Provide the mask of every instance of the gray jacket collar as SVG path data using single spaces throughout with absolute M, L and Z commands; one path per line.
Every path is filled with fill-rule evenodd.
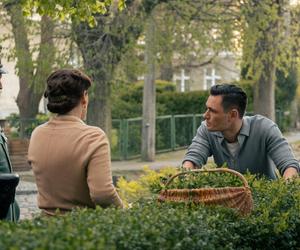
M 238 142 L 240 146 L 241 149 L 243 145 L 246 137 L 248 137 L 250 133 L 250 122 L 248 118 L 246 117 L 244 117 L 242 126 L 238 135 Z M 229 152 L 227 152 L 227 149 L 224 143 L 224 137 L 222 133 L 220 132 L 211 132 L 212 134 L 216 136 L 218 141 L 221 146 L 222 144 L 222 149 L 224 153 L 229 154 Z
M 245 136 L 249 136 L 250 132 L 250 123 L 248 117 L 243 117 L 243 123 L 241 129 L 240 129 L 238 137 L 241 135 Z M 217 131 L 215 132 L 210 132 L 214 135 L 220 138 L 224 139 L 224 137 L 222 133 L 222 132 Z

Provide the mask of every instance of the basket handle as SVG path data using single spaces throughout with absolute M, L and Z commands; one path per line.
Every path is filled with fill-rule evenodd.
M 225 168 L 218 168 L 214 169 L 193 169 L 191 170 L 178 173 L 170 177 L 170 178 L 167 182 L 165 186 L 165 189 L 173 180 L 173 179 L 177 177 L 178 176 L 192 173 L 199 172 L 197 173 L 210 172 L 227 172 L 232 174 L 240 178 L 242 181 L 244 185 L 244 187 L 249 188 L 248 182 L 247 181 L 244 176 L 240 173 L 234 170 Z

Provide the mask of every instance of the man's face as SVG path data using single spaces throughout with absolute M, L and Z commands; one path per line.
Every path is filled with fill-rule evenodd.
M 207 129 L 210 131 L 218 131 L 222 132 L 226 130 L 230 127 L 231 123 L 230 111 L 228 112 L 224 112 L 224 110 L 222 106 L 222 99 L 223 97 L 221 95 L 213 96 L 211 94 L 207 100 L 206 105 L 207 109 L 203 116 L 206 121 Z

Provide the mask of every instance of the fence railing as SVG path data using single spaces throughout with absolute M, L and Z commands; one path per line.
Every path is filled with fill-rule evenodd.
M 182 115 L 174 115 L 156 116 L 156 136 L 155 140 L 156 144 L 155 147 L 157 153 L 176 150 L 187 147 L 191 142 L 196 133 L 197 128 L 198 128 L 203 120 L 202 114 L 186 114 Z M 113 119 L 112 122 L 111 144 L 112 160 L 121 160 L 134 158 L 141 156 L 142 126 L 142 117 L 137 118 L 125 119 Z M 14 137 L 25 137 L 29 138 L 33 129 L 38 125 L 44 122 L 46 122 L 35 119 L 20 120 L 20 118 L 9 125 L 13 128 L 11 132 Z M 276 110 L 276 121 L 281 130 L 284 126 L 287 119 L 282 111 Z M 252 115 L 250 111 L 247 115 Z M 23 130 L 23 134 L 19 132 Z
M 156 116 L 156 130 L 155 145 L 156 153 L 166 152 L 180 149 L 188 147 L 196 133 L 197 128 L 198 128 L 203 120 L 203 114 L 186 114 L 182 115 L 176 115 Z M 112 138 L 111 142 L 112 156 L 112 160 L 123 160 L 135 158 L 141 156 L 142 118 L 135 118 L 133 119 L 113 119 L 112 124 Z M 284 121 L 284 116 L 282 111 L 276 109 L 276 120 L 279 127 L 282 128 Z M 252 115 L 254 114 L 248 111 L 247 115 Z
M 203 119 L 201 114 L 188 114 L 184 115 L 169 115 L 156 117 L 156 131 L 155 140 L 156 144 L 155 147 L 157 153 L 161 152 L 165 152 L 187 147 L 190 143 L 195 134 L 198 127 Z M 137 157 L 141 155 L 142 125 L 142 118 L 135 118 L 133 119 L 113 119 L 112 124 L 112 136 L 111 141 L 112 155 L 112 159 L 117 160 L 129 159 Z

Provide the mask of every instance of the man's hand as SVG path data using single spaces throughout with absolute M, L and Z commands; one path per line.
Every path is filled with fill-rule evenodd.
M 182 168 L 186 169 L 187 170 L 191 170 L 195 168 L 194 163 L 190 161 L 185 161 L 182 166 Z
M 298 174 L 298 173 L 297 169 L 292 167 L 290 167 L 286 169 L 283 175 L 283 178 L 286 180 L 296 177 L 300 176 Z

